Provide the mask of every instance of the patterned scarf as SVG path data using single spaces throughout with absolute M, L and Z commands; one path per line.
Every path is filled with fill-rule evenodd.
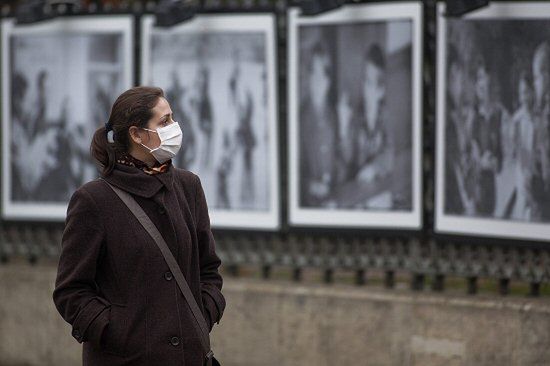
M 144 172 L 149 175 L 153 175 L 161 173 L 166 172 L 172 163 L 172 160 L 168 160 L 166 163 L 161 164 L 157 162 L 153 167 L 149 167 L 146 163 L 140 160 L 125 152 L 121 154 L 117 158 L 116 162 L 125 165 L 135 167 L 142 170 Z

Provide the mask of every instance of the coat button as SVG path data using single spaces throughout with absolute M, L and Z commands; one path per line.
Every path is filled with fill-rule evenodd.
M 179 337 L 175 336 L 170 339 L 170 343 L 174 346 L 175 346 L 179 345 L 180 341 Z
M 164 207 L 163 206 L 159 206 L 158 209 L 158 213 L 162 215 L 164 215 L 166 211 Z
M 171 272 L 169 271 L 168 271 L 164 273 L 164 278 L 168 281 L 172 280 L 173 276 Z

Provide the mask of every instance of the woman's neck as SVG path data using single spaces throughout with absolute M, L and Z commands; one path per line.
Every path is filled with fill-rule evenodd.
M 148 167 L 152 167 L 156 165 L 158 163 L 157 161 L 151 153 L 147 152 L 144 148 L 141 148 L 131 147 L 128 153 L 133 157 L 139 160 L 144 162 Z

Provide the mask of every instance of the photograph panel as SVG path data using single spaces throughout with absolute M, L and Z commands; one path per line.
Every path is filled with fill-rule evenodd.
M 386 5 L 357 5 L 316 17 L 300 17 L 297 8 L 290 12 L 289 75 L 290 138 L 291 223 L 306 224 L 370 227 L 386 226 L 407 227 L 420 227 L 420 108 L 419 68 L 420 58 L 419 26 L 421 21 L 418 3 L 404 6 Z M 389 224 L 392 217 L 399 220 Z
M 544 18 L 539 15 L 549 8 L 547 4 L 522 4 L 520 13 L 516 12 L 517 3 L 501 3 L 459 19 L 442 17 L 443 7 L 439 7 L 440 38 L 438 42 L 438 69 L 440 82 L 438 86 L 438 161 L 436 230 L 443 232 L 454 232 L 509 237 L 541 238 L 550 233 L 550 174 L 550 153 L 548 127 L 550 123 L 550 17 Z
M 73 20 L 58 20 L 45 23 L 39 26 L 17 26 L 10 20 L 3 20 L 3 57 L 2 69 L 7 76 L 3 81 L 4 94 L 3 103 L 4 149 L 3 180 L 3 216 L 7 218 L 63 220 L 68 202 L 72 192 L 81 185 L 97 176 L 97 170 L 89 155 L 89 148 L 91 137 L 97 128 L 107 120 L 111 105 L 118 94 L 131 86 L 130 73 L 132 63 L 129 58 L 131 23 L 130 17 L 111 19 L 101 18 Z
M 277 128 L 275 94 L 275 80 L 274 23 L 272 15 L 258 15 L 254 17 L 238 15 L 199 16 L 192 21 L 169 30 L 158 29 L 153 26 L 151 18 L 143 23 L 147 39 L 144 43 L 144 82 L 163 88 L 174 112 L 174 117 L 182 126 L 184 137 L 181 151 L 175 160 L 176 166 L 192 171 L 201 177 L 212 214 L 212 226 L 275 228 L 279 225 L 278 190 L 279 182 L 276 132 Z M 254 219 L 263 216 L 259 223 Z

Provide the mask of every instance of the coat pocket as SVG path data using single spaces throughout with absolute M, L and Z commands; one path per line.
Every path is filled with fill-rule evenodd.
M 126 355 L 126 345 L 128 333 L 128 324 L 127 309 L 126 305 L 115 304 L 111 304 L 108 324 L 104 330 L 101 337 L 101 348 L 102 352 L 123 357 Z

